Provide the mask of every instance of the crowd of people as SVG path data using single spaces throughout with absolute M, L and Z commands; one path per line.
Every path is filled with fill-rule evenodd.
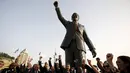
M 86 64 L 86 60 L 83 59 L 82 62 L 82 66 L 77 67 L 73 66 L 75 67 L 70 67 L 70 64 L 62 65 L 62 59 L 60 54 L 57 60 L 56 58 L 55 62 L 54 60 L 54 65 L 52 65 L 52 61 L 50 57 L 48 61 L 49 62 L 42 63 L 42 58 L 40 55 L 39 60 L 37 64 L 33 64 L 32 66 L 31 61 L 28 61 L 26 66 L 24 63 L 20 65 L 17 64 L 17 60 L 16 58 L 15 62 L 11 63 L 9 67 L 9 68 L 2 69 L 1 72 L 2 73 L 130 73 L 130 57 L 128 56 L 118 56 L 117 58 L 117 62 L 116 60 L 117 67 L 114 66 L 113 61 L 113 54 L 109 53 L 106 56 L 106 61 L 102 62 L 99 57 L 97 59 L 96 57 L 97 65 L 94 65 L 90 62 L 92 61 L 87 59 L 88 64 L 87 62 Z

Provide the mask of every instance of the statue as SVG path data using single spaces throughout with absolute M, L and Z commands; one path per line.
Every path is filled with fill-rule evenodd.
M 83 58 L 84 59 L 86 59 L 86 51 L 84 42 L 86 43 L 89 48 L 90 51 L 92 52 L 93 58 L 96 57 L 95 47 L 93 45 L 91 41 L 87 35 L 86 30 L 85 32 L 85 27 L 82 25 L 78 23 L 79 17 L 80 16 L 76 13 L 73 13 L 72 16 L 72 23 L 71 21 L 67 21 L 66 18 L 65 20 L 60 11 L 60 8 L 58 6 L 58 1 L 55 1 L 54 4 L 55 8 L 58 18 L 62 24 L 63 24 L 66 29 L 66 34 L 62 43 L 60 47 L 65 51 L 65 60 L 66 64 L 69 64 L 74 67 L 76 64 L 76 68 L 77 66 L 81 66 Z

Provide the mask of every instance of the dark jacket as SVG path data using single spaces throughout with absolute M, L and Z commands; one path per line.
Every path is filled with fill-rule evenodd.
M 66 29 L 66 34 L 62 43 L 61 46 L 62 49 L 68 48 L 70 43 L 71 43 L 71 41 L 74 35 L 76 30 L 75 31 L 75 27 L 74 29 L 75 25 L 73 25 L 73 23 L 69 21 L 68 21 L 65 19 L 64 18 L 61 13 L 59 8 L 57 7 L 56 9 L 57 15 L 59 19 Z M 78 27 L 80 34 L 79 33 L 78 37 L 81 37 L 76 39 L 77 43 L 76 41 L 77 45 L 77 47 L 78 49 L 86 52 L 86 50 L 82 43 L 83 42 L 85 41 L 88 46 L 90 50 L 90 51 L 95 50 L 95 48 L 92 43 L 88 36 L 87 35 L 86 30 L 85 32 L 85 27 L 83 25 L 79 24 L 78 23 Z

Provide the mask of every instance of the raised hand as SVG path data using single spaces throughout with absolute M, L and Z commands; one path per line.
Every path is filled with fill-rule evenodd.
M 52 58 L 50 56 L 49 60 L 51 61 Z
M 42 56 L 40 56 L 39 59 L 40 61 L 42 58 Z
M 61 60 L 61 55 L 59 55 L 59 60 Z
M 98 57 L 97 56 L 96 61 L 100 61 L 100 58 Z
M 56 1 L 53 3 L 55 7 L 58 7 L 58 1 Z
M 88 64 L 91 66 L 92 64 L 91 65 L 91 60 L 87 59 Z
M 109 53 L 106 55 L 107 61 L 112 61 L 113 59 L 113 54 L 111 53 Z

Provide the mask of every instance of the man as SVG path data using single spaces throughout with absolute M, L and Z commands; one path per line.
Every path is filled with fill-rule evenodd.
M 77 13 L 73 13 L 72 16 L 72 22 L 65 20 L 61 13 L 59 8 L 58 6 L 58 2 L 56 1 L 55 0 L 54 4 L 56 11 L 57 15 L 59 19 L 66 29 L 67 32 L 63 41 L 61 45 L 61 48 L 65 50 L 66 64 L 71 64 L 69 65 L 74 66 L 74 62 L 78 63 L 75 65 L 80 66 L 81 66 L 82 62 L 83 61 L 81 60 L 86 58 L 85 54 L 86 56 L 86 51 L 84 42 L 86 42 L 86 44 L 87 44 L 89 48 L 92 53 L 93 57 L 97 56 L 96 55 L 95 49 L 93 45 L 87 35 L 85 31 L 85 30 L 84 26 L 78 23 L 79 17 Z
M 28 73 L 42 73 L 40 70 L 40 69 L 38 64 L 34 64 L 30 72 Z
M 19 73 L 19 72 L 16 67 L 17 67 L 17 64 L 13 62 L 13 64 L 12 62 L 9 66 L 9 68 L 7 68 L 3 69 L 1 73 Z

